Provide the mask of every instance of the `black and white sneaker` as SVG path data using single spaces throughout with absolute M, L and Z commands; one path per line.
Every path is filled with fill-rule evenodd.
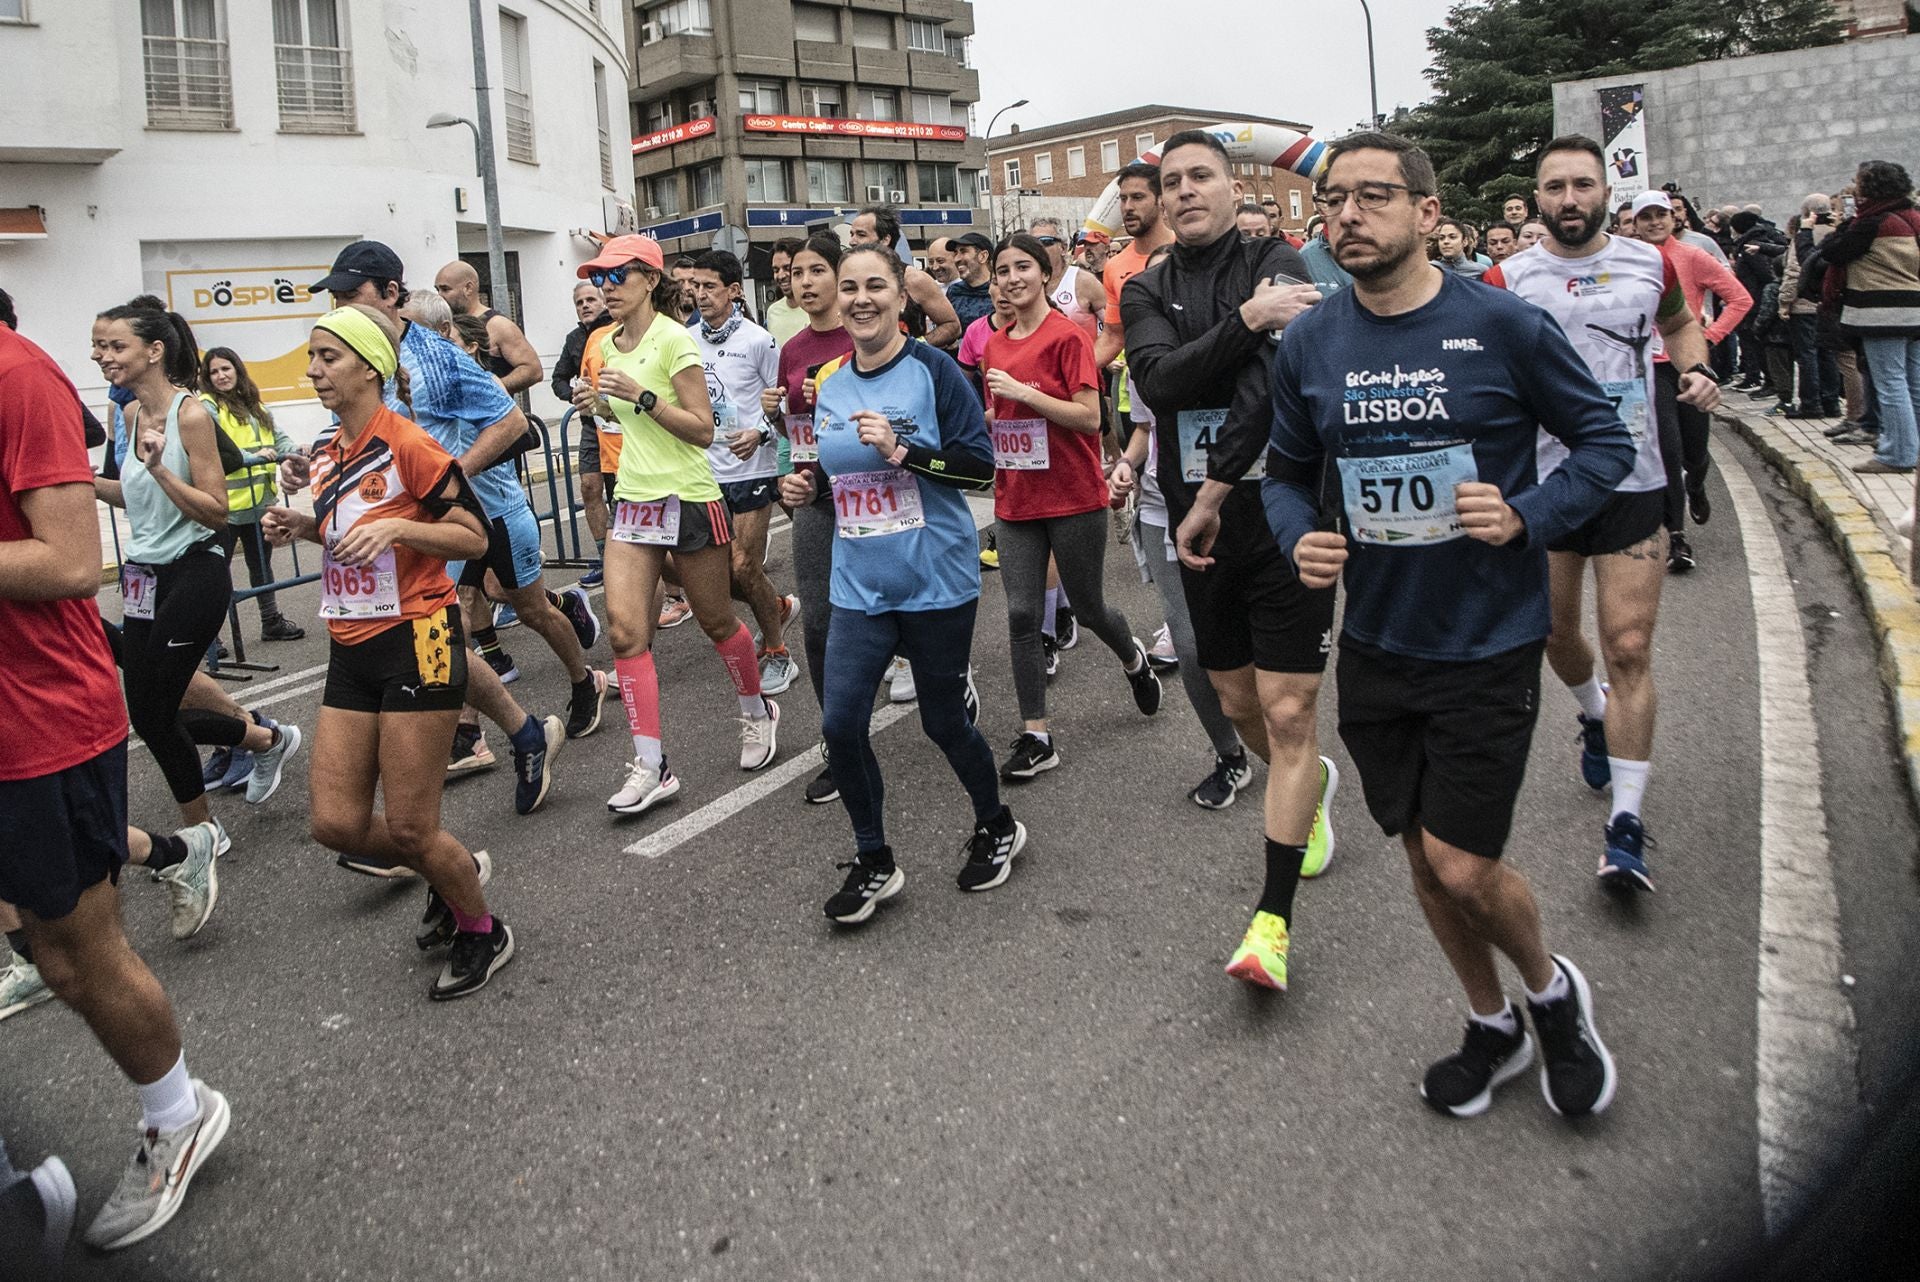
M 589 669 L 587 679 L 572 688 L 566 725 L 566 737 L 570 739 L 582 738 L 592 734 L 601 725 L 603 704 L 611 682 L 606 672 Z
M 1056 609 L 1056 635 L 1060 649 L 1064 651 L 1073 649 L 1079 641 L 1079 631 L 1075 614 L 1070 606 L 1062 605 Z
M 414 940 L 421 951 L 427 951 L 452 943 L 456 934 L 456 924 L 452 912 L 440 894 L 430 886 L 428 902 Z M 472 852 L 478 880 L 483 887 L 489 883 L 491 875 L 491 858 L 486 850 Z
M 1013 753 L 1000 767 L 1000 777 L 1007 781 L 1028 781 L 1041 773 L 1057 768 L 1060 764 L 1060 758 L 1052 743 L 1029 732 L 1022 732 L 1012 743 Z
M 503 685 L 516 683 L 520 675 L 512 656 L 503 648 L 497 647 L 489 652 L 481 652 L 481 657 L 493 670 Z
M 430 987 L 429 996 L 436 1001 L 452 1000 L 477 992 L 487 984 L 493 974 L 509 962 L 514 956 L 514 938 L 506 923 L 496 915 L 490 933 L 456 932 L 449 958 L 440 975 Z
M 0 1259 L 7 1261 L 9 1279 L 17 1276 L 27 1282 L 54 1282 L 64 1276 L 63 1261 L 77 1210 L 77 1194 L 70 1174 L 59 1156 L 49 1156 L 35 1170 L 23 1174 L 0 1194 Z
M 1592 1022 L 1591 990 L 1583 973 L 1568 959 L 1555 954 L 1553 961 L 1567 979 L 1570 991 L 1564 998 L 1545 1004 L 1528 1003 L 1529 1013 L 1540 1041 L 1542 1053 L 1541 1089 L 1552 1110 L 1563 1116 L 1574 1117 L 1600 1113 L 1610 1105 L 1616 1086 L 1616 1067 Z
M 1050 634 L 1042 633 L 1043 658 L 1046 676 L 1050 679 L 1056 675 L 1059 669 L 1061 648 L 1057 640 Z
M 840 793 L 837 785 L 834 780 L 830 764 L 823 764 L 822 770 L 808 784 L 805 790 L 804 798 L 807 803 L 817 805 L 827 804 L 839 799 Z
M 1224 809 L 1234 804 L 1238 791 L 1250 785 L 1254 773 L 1244 750 L 1232 757 L 1217 756 L 1210 775 L 1188 793 L 1189 799 L 1202 808 L 1213 809 Z
M 825 915 L 840 925 L 857 925 L 869 919 L 879 903 L 897 894 L 904 887 L 904 875 L 895 867 L 891 850 L 883 847 L 880 851 L 863 856 L 857 854 L 854 860 L 835 866 L 849 870 L 842 888 L 825 903 Z
M 1137 707 L 1143 715 L 1154 716 L 1161 706 L 1163 690 L 1159 677 L 1148 660 L 1147 650 L 1138 638 L 1133 638 L 1138 666 L 1137 670 L 1125 673 Z
M 965 844 L 967 859 L 957 877 L 959 888 L 971 892 L 990 890 L 1004 883 L 1010 875 L 1013 860 L 1025 846 L 1027 834 L 1025 826 L 1013 818 L 1011 811 L 1003 807 L 999 820 L 989 823 L 978 824 Z
M 1524 1021 L 1514 1011 L 1515 1031 L 1510 1035 L 1481 1022 L 1469 1019 L 1461 1049 L 1429 1066 L 1420 1089 L 1423 1098 L 1434 1110 L 1457 1117 L 1478 1117 L 1490 1107 L 1493 1090 L 1523 1073 L 1534 1059 L 1533 1039 L 1526 1032 Z

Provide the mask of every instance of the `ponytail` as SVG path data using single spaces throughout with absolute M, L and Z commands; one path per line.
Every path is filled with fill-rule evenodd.
M 158 300 L 144 295 L 133 303 L 112 308 L 100 314 L 99 319 L 125 322 L 141 342 L 162 344 L 164 348 L 163 369 L 169 382 L 191 392 L 200 387 L 199 352 L 190 325 L 177 313 L 136 304 Z
M 651 302 L 656 312 L 671 317 L 677 317 L 681 293 L 680 284 L 668 272 L 660 272 L 658 281 L 651 292 Z

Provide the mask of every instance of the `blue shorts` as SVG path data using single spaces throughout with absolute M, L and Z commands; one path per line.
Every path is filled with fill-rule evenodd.
M 773 477 L 762 477 L 745 480 L 719 482 L 723 497 L 730 512 L 736 516 L 769 507 L 777 500 L 777 479 Z
M 529 507 L 524 506 L 504 517 L 495 517 L 488 522 L 489 544 L 484 557 L 465 562 L 448 562 L 447 574 L 462 587 L 483 587 L 485 572 L 492 570 L 504 591 L 530 586 L 541 578 L 543 560 L 539 527 Z

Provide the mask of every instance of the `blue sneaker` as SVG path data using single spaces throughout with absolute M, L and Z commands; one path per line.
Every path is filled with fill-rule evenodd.
M 203 786 L 209 789 L 215 789 L 226 776 L 230 768 L 233 749 L 226 747 L 218 747 L 209 756 L 203 766 Z
M 1580 770 L 1584 782 L 1595 791 L 1603 790 L 1612 782 L 1604 719 L 1591 719 L 1577 712 L 1576 716 L 1580 727 L 1581 749 Z
M 238 791 L 246 786 L 255 766 L 255 754 L 243 748 L 233 748 L 231 752 L 228 769 L 216 785 L 210 786 L 209 791 Z
M 520 619 L 513 607 L 508 602 L 496 602 L 493 607 L 492 617 L 495 630 L 505 630 L 519 625 Z
M 1655 888 L 1643 857 L 1643 849 L 1649 840 L 1639 816 L 1624 811 L 1607 825 L 1605 832 L 1606 849 L 1599 866 L 1597 874 L 1602 884 L 1612 888 L 1653 892 Z
M 604 581 L 602 562 L 596 561 L 590 563 L 589 568 L 583 573 L 578 581 L 579 586 L 586 588 L 601 586 Z
M 516 745 L 512 751 L 515 770 L 515 808 L 517 813 L 524 816 L 532 813 L 544 803 L 550 791 L 552 761 L 566 740 L 566 728 L 558 716 L 549 716 L 538 724 L 542 737 L 540 746 L 524 752 Z

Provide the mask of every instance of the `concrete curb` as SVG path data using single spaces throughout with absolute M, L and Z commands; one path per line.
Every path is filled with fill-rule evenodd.
M 1791 490 L 1805 499 L 1846 563 L 1865 602 L 1878 649 L 1880 675 L 1890 694 L 1911 796 L 1920 805 L 1920 598 L 1907 578 L 1901 554 L 1879 522 L 1835 468 L 1833 461 L 1808 449 L 1762 421 L 1756 422 L 1722 411 L 1714 417 L 1740 435 L 1785 478 Z

